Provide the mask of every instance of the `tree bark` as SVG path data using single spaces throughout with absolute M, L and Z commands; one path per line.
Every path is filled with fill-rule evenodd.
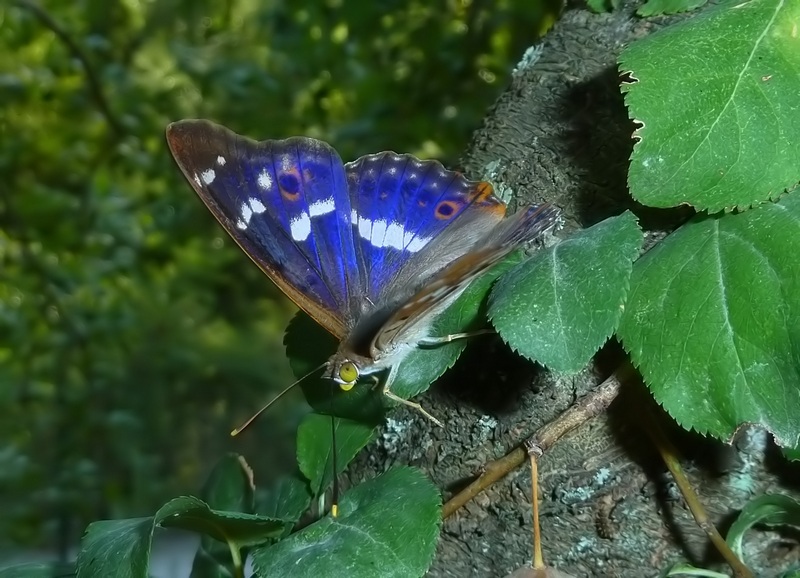
M 681 431 L 651 399 L 643 383 L 625 383 L 610 410 L 588 422 L 544 453 L 539 463 L 543 546 L 546 563 L 579 577 L 651 577 L 680 560 L 720 570 L 725 568 L 692 518 L 637 419 L 646 405 L 684 453 L 686 471 L 710 516 L 724 534 L 734 515 L 752 495 L 785 490 L 790 479 L 800 480 L 800 469 L 782 461 L 765 432 L 746 431 L 733 447 Z M 566 224 L 559 237 L 631 208 L 638 215 L 651 245 L 687 216 L 686 210 L 646 210 L 628 197 L 626 177 L 634 127 L 624 106 L 616 60 L 625 44 L 686 16 L 643 20 L 634 16 L 635 5 L 628 3 L 609 14 L 595 14 L 583 9 L 569 9 L 542 42 L 540 59 L 524 58 L 476 134 L 462 164 L 470 178 L 491 178 L 521 203 L 546 200 L 564 209 Z M 612 340 L 583 373 L 573 376 L 554 376 L 516 356 L 495 336 L 475 338 L 454 368 L 418 401 L 447 425 L 440 429 L 413 411 L 402 408 L 392 413 L 378 442 L 361 455 L 348 472 L 351 481 L 366 479 L 395 465 L 409 464 L 422 468 L 442 490 L 445 501 L 480 473 L 484 465 L 516 448 L 533 432 L 550 422 L 595 387 L 626 359 L 623 350 Z M 527 462 L 444 521 L 438 551 L 429 575 L 467 577 L 505 576 L 532 558 L 530 472 Z M 764 532 L 752 539 L 752 551 L 759 554 L 751 566 L 757 576 L 770 576 L 789 562 L 776 551 L 777 535 Z

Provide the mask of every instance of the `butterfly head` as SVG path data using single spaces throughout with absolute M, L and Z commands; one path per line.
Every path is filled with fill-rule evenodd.
M 323 374 L 323 378 L 331 379 L 337 383 L 343 391 L 349 391 L 355 384 L 361 375 L 361 370 L 360 365 L 357 359 L 352 359 L 351 356 L 346 355 L 341 352 L 337 352 L 328 360 L 325 370 Z
M 357 381 L 366 375 L 373 374 L 385 368 L 381 365 L 376 363 L 369 358 L 350 351 L 346 351 L 342 348 L 330 357 L 326 364 L 322 377 L 336 382 L 343 391 L 348 391 L 353 388 Z

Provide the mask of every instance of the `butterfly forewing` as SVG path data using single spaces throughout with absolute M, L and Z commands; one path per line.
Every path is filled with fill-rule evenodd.
M 283 140 L 258 142 L 239 136 L 225 128 L 206 121 L 188 120 L 171 124 L 166 134 L 172 153 L 187 179 L 224 228 L 259 267 L 298 305 L 335 336 L 342 338 L 354 322 L 351 315 L 352 304 L 358 301 L 360 284 L 351 223 L 351 209 L 344 168 L 338 154 L 327 144 L 313 139 L 300 137 Z

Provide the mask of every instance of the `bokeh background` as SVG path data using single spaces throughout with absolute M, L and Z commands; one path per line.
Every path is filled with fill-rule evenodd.
M 228 432 L 292 379 L 283 355 L 282 333 L 295 309 L 226 237 L 175 168 L 164 141 L 165 125 L 180 118 L 207 117 L 257 139 L 307 135 L 330 141 L 346 160 L 385 149 L 438 158 L 453 166 L 525 49 L 537 39 L 545 9 L 539 1 L 481 0 L 351 2 L 318 0 L 301 3 L 271 0 L 82 0 L 41 2 L 14 0 L 0 5 L 0 555 L 31 547 L 67 555 L 91 520 L 149 515 L 168 498 L 197 491 L 208 470 L 226 450 L 245 454 L 262 482 L 293 465 L 293 428 L 305 410 L 297 398 L 277 406 L 249 432 L 231 441 Z

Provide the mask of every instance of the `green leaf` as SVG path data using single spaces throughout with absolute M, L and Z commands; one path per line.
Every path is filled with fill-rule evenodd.
M 214 510 L 252 513 L 254 505 L 254 490 L 252 471 L 241 456 L 234 454 L 229 454 L 220 460 L 210 474 L 201 493 L 203 500 Z M 241 554 L 232 554 L 231 548 L 236 546 L 221 542 L 204 534 L 194 559 L 191 574 L 192 578 L 237 577 L 237 567 L 241 566 Z
M 208 478 L 201 493 L 202 499 L 212 508 L 218 510 L 252 513 L 254 506 L 254 482 L 252 476 L 252 471 L 242 456 L 230 453 L 218 461 Z
M 264 498 L 258 502 L 257 512 L 269 518 L 283 520 L 291 528 L 308 508 L 312 497 L 308 481 L 303 478 L 300 471 L 296 471 L 293 475 L 279 477 L 268 490 Z
M 311 413 L 306 416 L 298 428 L 297 445 L 297 458 L 300 469 L 309 481 L 312 494 L 317 497 L 326 489 L 333 479 L 333 461 L 332 450 L 336 451 L 337 475 L 343 472 L 349 463 L 362 448 L 375 437 L 377 424 L 369 425 L 360 422 L 321 414 Z M 335 449 L 332 444 L 331 419 L 333 419 L 336 430 Z
M 748 502 L 732 525 L 726 537 L 726 541 L 739 558 L 744 560 L 744 554 L 742 544 L 745 533 L 757 524 L 769 527 L 784 526 L 790 526 L 796 529 L 800 528 L 800 501 L 789 496 L 777 494 L 757 496 Z
M 441 499 L 438 491 L 428 479 L 417 470 L 406 467 L 393 469 L 378 477 L 354 488 L 343 497 L 340 506 L 340 515 L 336 518 L 326 517 L 270 547 L 253 549 L 252 554 L 256 576 L 346 576 L 350 578 L 372 578 L 376 576 L 403 578 L 423 576 L 432 561 L 439 532 Z
M 168 502 L 152 517 L 101 521 L 90 524 L 83 539 L 77 561 L 78 575 L 82 577 L 100 577 L 115 576 L 136 578 L 147 576 L 153 531 L 156 526 L 173 527 L 198 532 L 229 544 L 241 547 L 259 543 L 280 535 L 283 529 L 283 522 L 251 514 L 213 510 L 201 500 L 193 497 L 179 497 Z
M 800 128 L 800 116 L 797 112 L 797 96 L 800 92 L 800 39 L 794 32 L 800 13 L 800 3 L 781 0 L 751 0 L 744 2 L 728 2 L 631 44 L 619 57 L 620 68 L 634 79 L 622 87 L 631 118 L 641 124 L 635 135 L 638 140 L 631 159 L 628 181 L 632 196 L 644 204 L 657 207 L 672 207 L 686 202 L 700 210 L 718 211 L 724 208 L 747 207 L 777 196 L 800 181 L 800 147 L 796 146 Z
M 51 562 L 53 563 L 29 563 L 16 565 L 0 569 L 0 578 L 68 578 L 76 575 L 76 569 L 74 564 Z
M 212 542 L 213 545 L 209 546 L 202 544 L 195 555 L 190 574 L 190 578 L 237 578 L 241 575 L 237 573 L 236 566 L 241 566 L 242 554 L 237 554 L 235 563 L 231 550 L 224 545 L 218 542 Z M 209 540 L 205 536 L 204 539 Z
M 644 17 L 675 14 L 696 9 L 706 4 L 708 0 L 649 0 L 637 9 L 637 15 Z
M 154 521 L 152 517 L 92 522 L 88 527 L 81 543 L 81 549 L 77 558 L 77 575 L 81 578 L 101 578 L 109 576 L 118 576 L 122 578 L 147 578 Z
M 800 424 L 796 410 L 800 405 L 800 260 L 800 195 L 789 195 L 780 201 L 739 214 L 694 219 L 654 247 L 636 263 L 631 281 L 631 291 L 618 333 L 659 403 L 684 427 L 728 440 L 742 423 L 759 424 L 772 432 L 781 446 L 796 447 L 800 441 Z
M 316 412 L 334 415 L 368 423 L 376 423 L 383 420 L 383 404 L 388 401 L 370 380 L 364 380 L 349 391 L 342 391 L 335 383 L 312 376 L 302 382 L 301 386 L 308 402 Z M 434 348 L 419 348 L 406 358 L 399 367 L 391 389 L 397 395 L 406 399 L 413 397 L 426 390 L 432 382 L 453 365 L 466 345 L 465 340 L 458 340 Z M 513 254 L 472 283 L 458 300 L 437 318 L 433 325 L 432 336 L 441 336 L 479 328 L 484 325 L 485 298 L 492 283 L 502 274 L 522 259 L 522 254 Z M 284 341 L 291 366 L 296 376 L 301 377 L 326 361 L 336 350 L 339 342 L 301 311 L 292 320 L 287 328 Z
M 787 459 L 791 461 L 800 461 L 800 448 L 796 447 L 794 448 L 782 448 L 782 452 Z
M 576 372 L 582 368 L 615 330 L 620 318 L 627 293 L 634 259 L 639 255 L 643 237 L 634 217 L 629 211 L 622 215 L 608 219 L 540 253 L 502 277 L 493 288 L 489 304 L 489 316 L 503 339 L 515 350 L 523 355 L 559 372 Z
M 283 522 L 255 514 L 215 510 L 195 497 L 188 496 L 173 499 L 160 509 L 154 520 L 164 527 L 173 527 L 200 533 L 229 544 L 235 544 L 241 547 L 260 543 L 280 535 L 283 529 Z

